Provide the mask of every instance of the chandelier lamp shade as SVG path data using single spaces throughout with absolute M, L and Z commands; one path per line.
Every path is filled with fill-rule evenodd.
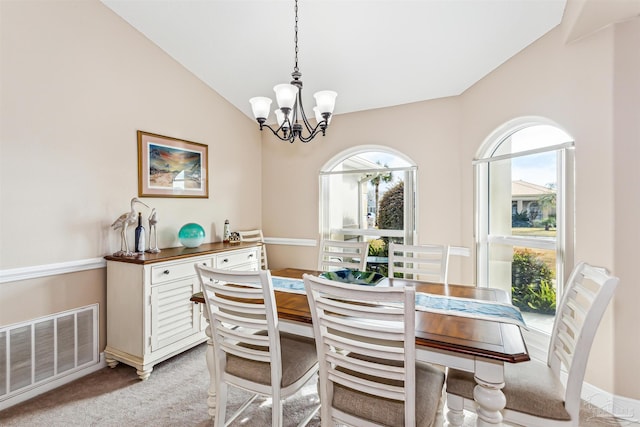
M 302 103 L 302 90 L 303 84 L 300 79 L 302 75 L 298 67 L 298 0 L 295 0 L 295 26 L 294 30 L 295 58 L 295 63 L 292 75 L 293 80 L 288 84 L 279 84 L 273 87 L 278 107 L 275 111 L 276 120 L 279 127 L 275 128 L 266 123 L 270 114 L 272 99 L 267 97 L 254 97 L 249 100 L 252 107 L 253 114 L 260 126 L 261 131 L 266 128 L 282 141 L 288 141 L 292 143 L 297 139 L 305 143 L 309 142 L 320 133 L 324 136 L 327 128 L 331 121 L 331 117 L 335 106 L 336 92 L 327 90 L 316 92 L 314 96 L 317 105 L 313 108 L 316 122 L 315 127 L 311 124 L 304 110 Z

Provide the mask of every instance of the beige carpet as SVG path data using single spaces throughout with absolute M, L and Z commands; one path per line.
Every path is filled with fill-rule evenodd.
M 206 403 L 208 383 L 208 374 L 204 355 L 206 343 L 156 366 L 149 379 L 143 382 L 138 379 L 134 368 L 120 364 L 114 369 L 106 368 L 35 398 L 0 412 L 0 426 L 54 427 L 61 426 L 208 426 L 212 424 L 208 416 Z M 285 402 L 285 426 L 295 426 L 317 400 L 315 383 L 307 385 L 303 391 Z M 268 400 L 258 398 L 232 426 L 266 426 L 270 424 L 271 410 Z M 589 405 L 585 404 L 581 413 L 581 426 L 588 427 L 630 425 L 625 423 L 619 423 Z M 230 397 L 229 414 L 244 401 L 245 393 L 234 390 Z M 475 417 L 471 413 L 466 417 L 465 427 L 474 425 Z M 317 414 L 309 425 L 315 427 L 321 425 Z

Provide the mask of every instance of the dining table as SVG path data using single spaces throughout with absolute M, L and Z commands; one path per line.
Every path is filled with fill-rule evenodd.
M 501 411 L 506 406 L 506 400 L 502 389 L 504 385 L 504 364 L 525 362 L 531 360 L 519 325 L 510 321 L 498 319 L 489 320 L 472 316 L 463 316 L 442 311 L 416 310 L 415 334 L 416 360 L 475 373 L 476 385 L 473 396 L 478 406 L 476 422 L 477 426 L 494 426 L 503 424 Z M 470 303 L 481 301 L 510 305 L 510 296 L 502 290 L 493 288 L 482 288 L 470 285 L 443 284 L 396 278 L 385 278 L 376 286 L 404 286 L 411 284 L 415 286 L 417 294 L 425 294 L 437 297 L 444 296 L 459 300 L 468 299 Z M 274 289 L 281 331 L 313 338 L 312 318 L 306 294 Z M 215 368 L 212 336 L 210 324 L 205 331 L 208 337 L 207 364 L 211 381 L 207 400 L 210 416 L 215 415 Z M 323 272 L 295 268 L 271 269 L 272 278 L 302 279 L 303 274 L 317 275 Z M 201 292 L 191 296 L 191 302 L 205 304 L 204 296 Z M 449 412 L 446 417 L 457 417 L 461 415 Z

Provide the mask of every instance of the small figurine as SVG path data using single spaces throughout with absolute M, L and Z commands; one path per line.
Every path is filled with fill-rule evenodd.
M 148 206 L 136 197 L 132 198 L 130 203 L 131 211 L 124 213 L 115 220 L 111 226 L 116 230 L 120 229 L 121 235 L 121 246 L 120 251 L 114 253 L 113 256 L 131 256 L 134 254 L 129 249 L 127 238 L 127 227 L 135 224 L 137 220 L 137 213 L 135 208 L 135 204 L 138 203 L 148 208 Z
M 157 222 L 157 213 L 155 208 L 152 209 L 151 213 L 148 219 L 149 225 L 149 249 L 146 251 L 149 253 L 157 253 L 161 252 L 157 245 L 157 230 L 156 226 Z
M 223 243 L 228 243 L 230 240 L 230 224 L 228 219 L 226 220 L 225 220 L 223 232 Z

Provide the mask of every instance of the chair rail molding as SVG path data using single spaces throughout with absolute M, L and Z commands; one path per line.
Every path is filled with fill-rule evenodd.
M 106 261 L 101 257 L 87 259 L 41 265 L 0 270 L 0 284 L 5 283 L 44 277 L 95 269 L 106 268 Z
M 318 240 L 314 239 L 285 238 L 271 237 L 264 237 L 264 244 L 282 245 L 303 246 L 309 246 L 314 247 L 318 245 Z

